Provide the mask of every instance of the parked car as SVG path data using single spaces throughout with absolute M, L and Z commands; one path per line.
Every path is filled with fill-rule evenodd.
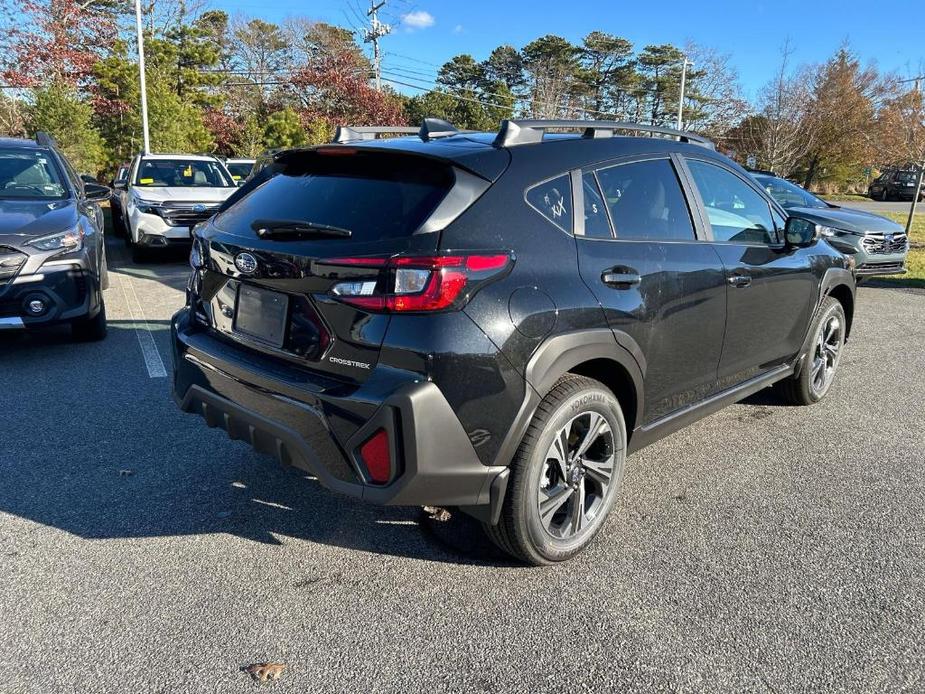
M 231 175 L 223 163 L 213 156 L 177 154 L 140 154 L 133 159 L 126 182 L 116 182 L 116 188 L 122 191 L 121 197 L 122 217 L 126 233 L 126 241 L 132 251 L 133 260 L 138 262 L 146 259 L 152 250 L 164 249 L 170 246 L 191 244 L 191 228 L 212 216 L 219 206 L 237 187 Z
M 853 316 L 855 281 L 846 257 L 818 239 L 815 222 L 787 213 L 747 173 L 698 136 L 653 126 L 586 121 L 504 121 L 499 133 L 458 133 L 447 123 L 427 119 L 418 136 L 366 141 L 360 129 L 341 129 L 334 144 L 276 153 L 273 175 L 246 183 L 236 200 L 195 232 L 186 306 L 171 319 L 175 397 L 183 409 L 316 477 L 327 488 L 376 504 L 456 506 L 481 520 L 498 547 L 527 563 L 544 564 L 568 559 L 590 544 L 618 498 L 626 454 L 774 383 L 785 402 L 807 405 L 822 400 L 832 385 Z M 606 137 L 629 129 L 659 137 Z M 584 132 L 546 136 L 549 129 Z
M 229 158 L 225 160 L 225 164 L 232 176 L 236 184 L 241 185 L 249 176 L 253 168 L 256 161 L 255 159 L 241 158 Z
M 877 199 L 882 201 L 897 200 L 912 200 L 919 175 L 918 171 L 906 170 L 885 172 L 878 177 L 868 186 L 867 196 L 873 199 Z M 919 200 L 925 199 L 925 185 L 919 189 Z
M 261 171 L 272 165 L 274 156 L 278 153 L 285 150 L 285 148 L 271 148 L 261 153 L 256 159 L 246 180 L 244 181 L 248 181 L 259 175 Z
M 114 177 L 110 182 L 110 186 L 112 193 L 110 200 L 110 206 L 112 229 L 113 233 L 118 237 L 125 237 L 125 229 L 123 215 L 123 201 L 122 196 L 126 191 L 130 163 L 126 163 L 119 166 Z
M 844 208 L 825 201 L 794 184 L 781 178 L 761 173 L 753 173 L 754 177 L 777 202 L 788 212 L 813 221 L 820 226 L 820 231 L 836 249 L 854 258 L 856 266 L 856 274 L 860 277 L 904 273 L 908 242 L 904 228 L 890 219 L 861 210 Z
M 82 181 L 49 136 L 40 133 L 35 140 L 0 138 L 0 330 L 28 330 L 59 324 L 70 324 L 75 339 L 98 340 L 105 337 L 107 328 L 103 291 L 109 284 L 98 202 L 110 197 L 109 187 Z

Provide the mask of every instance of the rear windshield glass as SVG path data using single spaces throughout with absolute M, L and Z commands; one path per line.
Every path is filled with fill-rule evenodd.
M 216 217 L 215 224 L 218 228 L 239 235 L 252 235 L 251 224 L 255 219 L 282 219 L 334 226 L 351 230 L 353 241 L 372 241 L 411 235 L 431 214 L 454 182 L 449 166 L 418 157 L 373 153 L 360 153 L 343 156 L 322 155 L 314 152 L 305 152 L 294 156 L 284 164 L 282 172 L 261 185 Z

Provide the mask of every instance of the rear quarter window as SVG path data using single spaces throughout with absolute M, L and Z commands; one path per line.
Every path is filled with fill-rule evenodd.
M 571 182 L 569 173 L 557 177 L 535 185 L 526 191 L 526 201 L 540 214 L 565 232 L 571 234 L 573 228 Z
M 454 176 L 448 165 L 419 157 L 366 153 L 342 156 L 323 155 L 312 150 L 291 157 L 282 164 L 281 171 L 217 216 L 214 224 L 221 230 L 240 235 L 252 235 L 251 224 L 255 219 L 282 219 L 328 225 L 348 229 L 352 232 L 351 240 L 359 242 L 401 237 L 413 234 L 431 214 L 453 185 Z

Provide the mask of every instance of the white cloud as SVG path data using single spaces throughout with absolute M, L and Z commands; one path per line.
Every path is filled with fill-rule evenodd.
M 463 25 L 459 24 L 458 24 L 454 27 L 453 32 L 455 34 L 459 34 L 463 33 L 464 29 Z
M 401 23 L 409 30 L 424 29 L 435 25 L 435 18 L 428 12 L 421 10 L 417 10 L 401 15 Z

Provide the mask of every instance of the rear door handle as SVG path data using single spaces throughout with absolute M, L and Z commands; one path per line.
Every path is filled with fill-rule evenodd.
M 623 289 L 640 284 L 641 278 L 639 274 L 634 272 L 615 272 L 610 271 L 602 273 L 602 279 L 603 283 L 611 287 Z
M 750 275 L 742 273 L 736 273 L 726 278 L 727 282 L 734 287 L 741 288 L 749 286 L 753 280 Z

